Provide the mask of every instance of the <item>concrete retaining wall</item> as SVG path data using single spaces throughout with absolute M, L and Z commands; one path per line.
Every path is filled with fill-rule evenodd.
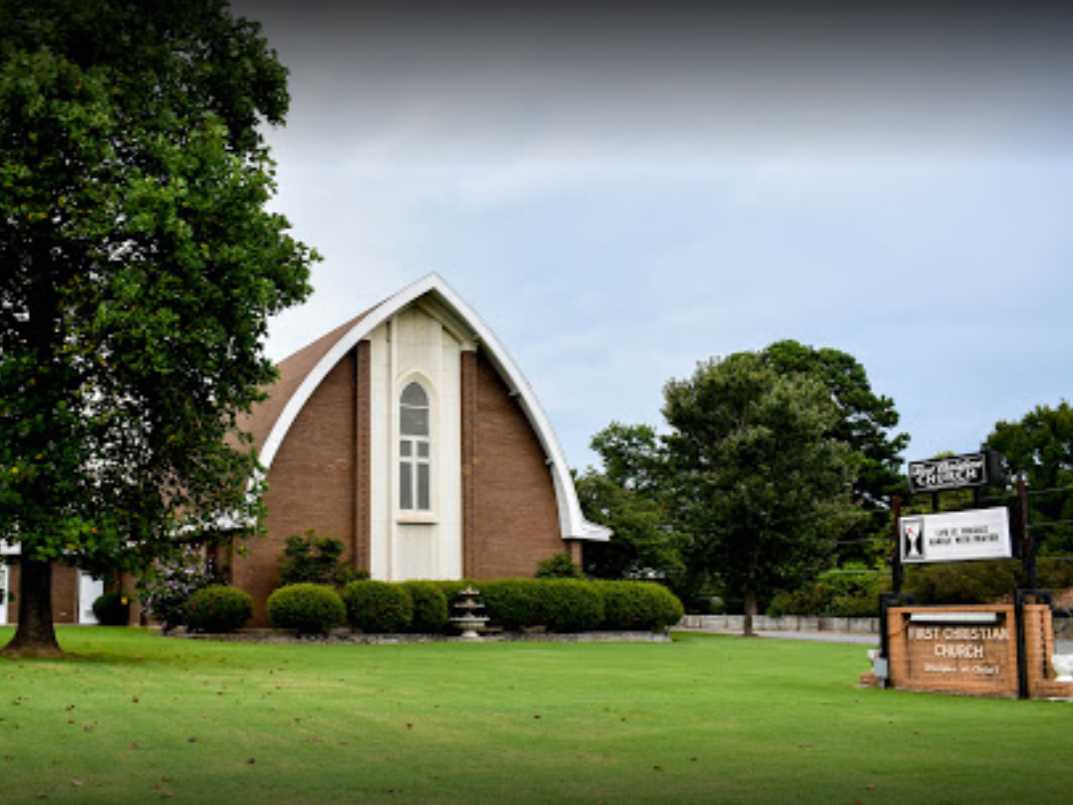
M 838 632 L 842 633 L 879 634 L 879 618 L 862 618 L 803 616 L 791 615 L 777 617 L 758 615 L 753 618 L 754 631 Z M 717 632 L 741 632 L 744 627 L 744 615 L 685 615 L 679 623 L 678 628 Z
M 865 634 L 879 634 L 879 618 L 820 617 L 816 616 L 787 616 L 775 617 L 760 615 L 754 617 L 754 631 L 827 632 Z M 743 629 L 744 615 L 685 615 L 675 628 L 717 632 L 740 633 Z M 1054 634 L 1056 639 L 1073 641 L 1073 617 L 1054 617 Z

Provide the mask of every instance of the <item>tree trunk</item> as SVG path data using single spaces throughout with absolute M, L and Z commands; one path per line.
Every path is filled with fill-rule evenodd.
M 2 650 L 4 654 L 26 657 L 61 657 L 62 653 L 57 641 L 54 628 L 51 596 L 52 566 L 50 562 L 34 560 L 24 557 L 20 559 L 19 586 L 19 609 L 17 630 L 14 637 Z
M 757 601 L 755 592 L 751 590 L 746 590 L 744 594 L 744 624 L 743 635 L 747 637 L 755 636 L 753 625 L 753 619 L 757 612 Z

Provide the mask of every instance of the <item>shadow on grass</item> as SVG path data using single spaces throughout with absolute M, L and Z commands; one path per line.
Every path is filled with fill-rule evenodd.
M 155 630 L 136 627 L 72 626 L 56 626 L 57 639 L 63 652 L 63 657 L 10 656 L 0 653 L 0 663 L 20 664 L 31 663 L 37 667 L 85 665 L 98 667 L 111 665 L 128 667 L 135 666 L 166 668 L 187 665 L 192 659 L 206 663 L 216 661 L 234 667 L 246 666 L 241 655 L 223 657 L 213 651 L 198 652 L 198 656 L 193 658 L 180 652 L 161 651 L 161 646 L 154 640 L 160 636 Z M 0 648 L 6 645 L 14 635 L 14 627 L 0 628 Z M 145 640 L 153 641 L 146 645 Z M 251 668 L 256 664 L 249 662 Z

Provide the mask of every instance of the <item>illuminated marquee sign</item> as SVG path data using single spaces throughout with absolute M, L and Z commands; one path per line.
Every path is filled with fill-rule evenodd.
M 906 516 L 899 519 L 899 529 L 901 548 L 902 563 L 921 563 L 1008 558 L 1012 556 L 1008 511 L 1006 507 L 989 508 L 927 515 Z

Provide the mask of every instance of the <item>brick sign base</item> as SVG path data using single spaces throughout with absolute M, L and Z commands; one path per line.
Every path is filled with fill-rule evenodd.
M 915 607 L 892 607 L 888 609 L 889 678 L 891 687 L 899 689 L 1014 698 L 1018 696 L 1017 632 L 1015 610 L 1012 604 Z M 1055 650 L 1050 606 L 1031 603 L 1024 606 L 1025 650 L 1029 696 L 1034 698 L 1073 697 L 1073 684 L 1056 682 L 1051 657 Z

